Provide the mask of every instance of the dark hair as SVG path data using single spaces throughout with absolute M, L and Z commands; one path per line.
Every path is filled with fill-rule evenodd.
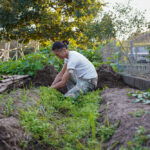
M 67 50 L 68 47 L 66 46 L 70 43 L 69 42 L 68 40 L 63 40 L 65 41 L 57 41 L 53 44 L 52 49 L 53 51 L 58 50 L 60 50 L 65 47 Z

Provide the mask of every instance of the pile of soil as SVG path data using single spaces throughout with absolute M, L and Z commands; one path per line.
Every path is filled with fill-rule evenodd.
M 101 117 L 97 120 L 101 123 L 99 124 L 103 124 L 104 123 L 107 127 L 107 122 L 106 118 L 108 117 L 109 123 L 112 124 L 116 124 L 119 120 L 120 122 L 119 126 L 115 133 L 110 140 L 103 145 L 105 147 L 102 149 L 107 149 L 109 146 L 109 148 L 116 143 L 116 145 L 111 149 L 115 150 L 118 150 L 120 146 L 127 146 L 127 142 L 132 140 L 140 126 L 142 126 L 147 130 L 147 134 L 150 134 L 150 119 L 149 115 L 150 113 L 150 109 L 149 105 L 145 105 L 141 103 L 133 103 L 133 100 L 136 98 L 127 96 L 127 94 L 130 90 L 130 92 L 136 91 L 134 89 L 130 89 L 122 88 L 124 89 L 116 88 L 107 88 L 102 94 L 102 103 L 100 106 L 99 112 L 101 115 Z M 135 114 L 135 113 L 139 111 L 139 109 L 144 111 L 145 113 L 138 117 L 134 116 L 133 113 Z M 150 147 L 150 139 L 146 141 L 145 146 Z
M 107 86 L 107 87 L 111 88 L 116 87 L 121 87 L 121 88 L 126 86 L 126 84 L 124 83 L 122 78 L 121 75 L 114 71 L 112 67 L 110 65 L 104 64 L 100 66 L 99 66 L 97 70 L 98 76 L 98 81 L 97 88 L 103 89 L 103 88 Z
M 58 73 L 58 72 L 53 65 L 49 65 L 45 66 L 42 70 L 38 70 L 35 75 L 33 79 L 33 81 L 32 81 L 34 86 L 50 86 L 54 80 L 56 76 Z M 65 86 L 64 88 L 60 88 L 59 91 L 64 94 L 65 92 L 66 94 L 67 89 Z
M 106 87 L 106 86 L 111 88 L 116 87 L 124 87 L 126 86 L 124 82 L 123 81 L 122 76 L 121 78 L 120 74 L 116 73 L 111 66 L 107 65 L 108 64 L 104 64 L 100 66 L 99 66 L 97 70 L 98 76 L 98 81 L 97 88 L 104 89 L 102 88 Z M 44 69 L 37 71 L 35 76 L 33 80 L 33 84 L 36 86 L 50 86 L 54 80 L 58 72 L 54 67 L 53 65 L 47 65 L 49 66 L 45 66 Z M 60 92 L 65 93 L 66 93 L 67 90 L 65 86 L 64 88 L 59 89 Z
M 25 133 L 25 131 L 20 127 L 19 120 L 13 117 L 10 117 L 6 118 L 1 118 L 0 121 L 0 150 L 7 150 L 5 149 L 12 150 L 21 150 L 20 147 L 21 142 L 25 141 L 29 142 L 31 139 L 31 138 L 30 134 Z
M 42 70 L 38 70 L 35 75 L 33 79 L 33 84 L 36 86 L 50 86 L 54 80 L 56 76 L 58 73 L 58 72 L 54 67 L 53 65 L 49 65 L 45 66 Z

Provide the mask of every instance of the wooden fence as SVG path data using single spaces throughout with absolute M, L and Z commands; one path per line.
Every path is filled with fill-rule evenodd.
M 37 41 L 32 41 L 26 45 L 22 44 L 24 43 L 19 43 L 18 41 L 4 42 L 1 41 L 0 44 L 0 60 L 3 61 L 8 61 L 10 57 L 10 54 L 13 54 L 13 56 L 11 56 L 11 58 L 17 60 L 19 56 L 24 57 L 24 51 L 26 48 L 30 48 L 33 47 L 35 53 L 39 48 L 39 42 Z

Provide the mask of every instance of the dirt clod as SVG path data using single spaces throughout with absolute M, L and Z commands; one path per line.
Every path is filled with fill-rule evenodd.
M 56 76 L 58 73 L 58 72 L 54 67 L 53 65 L 49 65 L 45 66 L 42 70 L 39 70 L 37 71 L 33 80 L 33 84 L 36 86 L 50 86 L 54 80 Z
M 126 86 L 124 82 L 123 81 L 122 77 L 117 73 L 116 73 L 110 65 L 104 64 L 102 65 L 100 65 L 97 70 L 98 76 L 98 81 L 97 88 L 100 88 L 101 89 L 105 87 L 106 86 L 110 88 L 117 87 L 124 87 Z
M 10 118 L 6 118 L 0 119 L 0 149 L 7 150 L 13 150 L 13 149 L 17 150 L 21 150 L 19 144 L 20 146 L 20 143 L 24 141 L 28 141 L 28 143 L 31 139 L 31 136 L 30 135 L 25 133 L 21 128 L 19 122 L 19 120 L 13 117 L 8 117 Z
M 50 86 L 54 80 L 56 76 L 58 73 L 58 72 L 53 65 L 49 65 L 45 66 L 42 70 L 39 70 L 37 71 L 33 80 L 33 85 L 36 86 Z M 62 87 L 64 88 L 60 88 L 59 91 L 63 93 L 66 93 L 67 90 L 66 87 Z

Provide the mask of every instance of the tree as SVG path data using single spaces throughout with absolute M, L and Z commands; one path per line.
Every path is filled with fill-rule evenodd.
M 89 48 L 91 44 L 92 47 L 92 43 L 96 44 L 103 43 L 105 41 L 111 41 L 109 40 L 116 37 L 116 32 L 114 24 L 113 24 L 111 16 L 107 14 L 105 14 L 101 17 L 98 18 L 101 20 L 96 20 L 93 22 L 89 22 L 86 27 L 84 34 L 84 36 L 87 40 L 87 43 L 89 44 Z
M 110 12 L 104 12 L 107 14 L 111 16 L 113 24 L 114 24 L 116 32 L 116 38 L 117 42 L 116 42 L 119 47 L 120 47 L 119 51 L 121 52 L 118 52 L 124 54 L 121 56 L 125 56 L 129 63 L 131 63 L 129 58 L 128 56 L 130 49 L 126 47 L 128 46 L 127 45 L 131 44 L 126 42 L 128 41 L 125 41 L 129 38 L 127 37 L 131 37 L 134 32 L 137 31 L 142 31 L 144 29 L 146 21 L 144 15 L 145 13 L 138 10 L 139 9 L 134 9 L 131 5 L 131 1 L 129 0 L 127 4 L 120 3 L 116 3 L 112 8 L 114 9 L 110 10 L 108 11 Z M 131 43 L 132 44 L 132 41 Z
M 113 10 L 109 10 L 108 15 L 109 13 L 112 17 L 113 23 L 115 25 L 116 33 L 117 38 L 121 40 L 123 39 L 127 39 L 130 35 L 136 31 L 142 31 L 145 26 L 146 22 L 145 17 L 145 13 L 138 10 L 139 9 L 134 9 L 131 5 L 131 0 L 129 0 L 127 4 L 117 3 L 113 6 Z
M 94 19 L 101 10 L 103 5 L 101 1 L 93 0 L 37 0 L 0 0 L 0 38 L 7 41 L 14 40 L 19 40 L 19 42 L 26 43 L 31 39 L 36 40 L 43 41 L 51 39 L 53 41 L 58 40 L 71 39 L 75 39 L 80 44 L 80 38 L 84 35 L 81 33 L 85 32 L 85 26 L 87 26 L 87 23 L 94 21 Z

